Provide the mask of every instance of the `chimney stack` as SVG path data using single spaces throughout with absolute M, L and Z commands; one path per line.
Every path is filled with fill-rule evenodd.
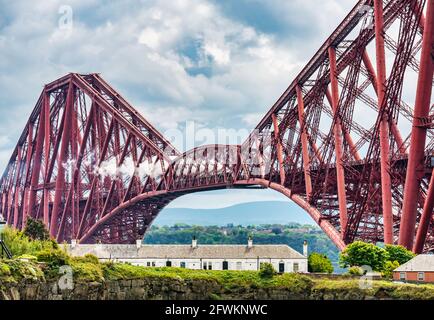
M 252 248 L 253 246 L 253 240 L 251 236 L 249 236 L 248 241 L 248 245 L 247 246 L 248 248 Z
M 306 258 L 308 255 L 308 242 L 305 240 L 303 244 L 303 254 Z
M 197 241 L 195 236 L 193 236 L 192 241 L 192 246 L 191 244 L 192 248 L 197 248 Z
M 136 245 L 137 249 L 140 249 L 142 245 L 142 239 L 138 239 L 137 241 L 136 239 Z

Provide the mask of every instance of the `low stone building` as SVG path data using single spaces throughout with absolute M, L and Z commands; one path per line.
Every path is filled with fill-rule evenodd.
M 434 255 L 430 254 L 421 254 L 394 270 L 393 275 L 394 280 L 398 281 L 421 282 L 429 282 L 434 283 Z
M 161 267 L 166 266 L 193 269 L 220 270 L 259 270 L 261 263 L 271 263 L 278 272 L 293 272 L 308 273 L 307 250 L 307 243 L 304 244 L 304 255 L 298 252 L 286 245 L 254 245 L 250 238 L 247 245 L 199 245 L 194 238 L 191 245 L 144 245 L 139 241 L 134 245 L 105 245 L 101 244 L 89 245 L 79 245 L 72 243 L 69 247 L 70 254 L 74 256 L 82 256 L 86 254 L 91 254 L 95 255 L 102 261 L 110 261 L 127 262 L 135 265 L 151 267 Z

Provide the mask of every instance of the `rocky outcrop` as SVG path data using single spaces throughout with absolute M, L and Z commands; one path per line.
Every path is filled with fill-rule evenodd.
M 309 297 L 302 294 L 294 293 L 287 289 L 238 287 L 229 289 L 224 287 L 213 281 L 196 279 L 194 280 L 187 280 L 168 278 L 148 278 L 145 279 L 118 280 L 101 282 L 81 282 L 75 283 L 73 289 L 60 289 L 59 284 L 55 281 L 40 282 L 27 280 L 17 283 L 0 283 L 0 300 L 180 300 L 237 299 L 245 300 L 258 299 L 305 299 Z
M 0 282 L 0 300 L 216 300 L 220 299 L 231 300 L 292 300 L 296 299 L 331 300 L 361 300 L 384 299 L 434 299 L 434 290 L 428 287 L 413 285 L 406 285 L 398 288 L 389 284 L 377 285 L 375 289 L 364 290 L 353 284 L 351 286 L 321 285 L 308 286 L 301 289 L 275 286 L 269 287 L 261 287 L 237 285 L 228 287 L 224 286 L 213 280 L 154 277 L 148 277 L 143 279 L 133 279 L 113 280 L 98 282 L 87 282 L 81 281 L 75 282 L 73 288 L 65 289 L 59 281 L 24 280 L 19 282 Z

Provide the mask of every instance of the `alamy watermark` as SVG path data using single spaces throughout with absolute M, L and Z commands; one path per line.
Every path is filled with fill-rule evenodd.
M 359 10 L 359 13 L 362 15 L 368 14 L 369 15 L 367 19 L 368 19 L 368 25 L 365 27 L 368 29 L 374 29 L 375 18 L 374 17 L 374 9 L 372 6 L 368 5 L 362 5 Z
M 66 38 L 70 37 L 72 33 L 74 23 L 73 18 L 73 10 L 71 6 L 69 5 L 63 5 L 59 7 L 58 12 L 60 16 L 58 20 L 58 27 L 59 29 L 63 34 Z

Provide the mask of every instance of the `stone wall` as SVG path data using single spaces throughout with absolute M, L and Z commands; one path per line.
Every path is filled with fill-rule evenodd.
M 301 290 L 275 287 L 271 288 L 259 288 L 244 286 L 225 287 L 211 280 L 187 280 L 159 277 L 161 278 L 152 278 L 98 282 L 77 282 L 72 290 L 60 290 L 56 281 L 39 282 L 33 281 L 24 281 L 17 283 L 8 283 L 0 282 L 0 300 L 213 300 L 217 299 L 234 300 L 305 300 L 309 299 L 318 300 L 346 300 L 397 299 L 434 299 L 434 294 L 427 295 L 426 288 L 411 287 L 406 290 L 397 290 L 402 293 L 397 296 L 390 287 L 382 287 L 372 292 L 353 287 L 339 287 L 332 286 L 308 287 Z
M 75 283 L 72 290 L 60 290 L 56 281 L 43 282 L 25 281 L 18 283 L 0 283 L 0 300 L 143 300 L 184 300 L 223 299 L 304 299 L 309 298 L 303 294 L 295 294 L 286 289 L 261 289 L 240 287 L 228 289 L 224 288 L 215 282 L 203 280 L 184 280 L 158 278 L 123 280 L 100 282 L 84 282 Z

